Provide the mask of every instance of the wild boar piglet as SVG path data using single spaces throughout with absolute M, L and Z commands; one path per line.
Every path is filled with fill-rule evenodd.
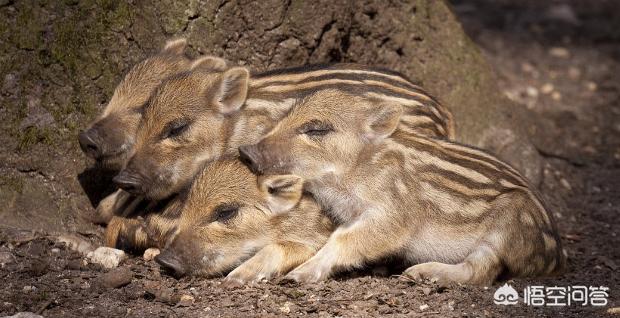
M 168 41 L 160 52 L 147 58 L 133 66 L 116 88 L 112 97 L 101 113 L 78 137 L 81 148 L 89 156 L 105 167 L 113 169 L 121 169 L 133 153 L 133 146 L 142 108 L 156 88 L 167 78 L 175 74 L 190 70 L 197 61 L 191 60 L 184 54 L 187 44 L 186 40 L 182 38 Z M 222 70 L 225 66 L 225 62 L 221 59 L 213 57 L 203 57 L 210 60 L 214 66 Z
M 406 112 L 398 129 L 404 133 L 417 133 L 448 138 L 453 137 L 453 124 L 450 112 L 422 89 L 401 76 L 391 72 L 353 64 L 334 64 L 279 70 L 251 75 L 248 69 L 243 67 L 234 67 L 221 72 L 204 71 L 200 66 L 191 71 L 174 76 L 163 83 L 157 90 L 144 108 L 143 119 L 136 134 L 135 153 L 125 168 L 115 179 L 119 186 L 131 193 L 155 200 L 163 199 L 187 187 L 204 164 L 226 155 L 236 155 L 238 146 L 256 142 L 278 122 L 290 109 L 296 100 L 318 91 L 327 89 L 336 98 L 345 98 L 352 93 L 364 99 L 391 101 L 402 105 Z M 354 111 L 355 105 L 341 103 L 343 110 Z
M 297 281 L 316 281 L 325 279 L 337 269 L 346 269 L 389 256 L 402 257 L 413 265 L 404 273 L 416 278 L 424 277 L 462 283 L 489 284 L 499 277 L 531 276 L 555 273 L 565 265 L 565 256 L 553 219 L 537 195 L 519 173 L 496 157 L 477 149 L 448 141 L 413 135 L 404 137 L 394 132 L 402 114 L 401 105 L 376 101 L 378 106 L 352 95 L 347 98 L 334 99 L 320 91 L 296 104 L 288 115 L 256 145 L 240 147 L 241 157 L 256 171 L 266 174 L 291 173 L 305 178 L 307 189 L 339 225 L 326 244 L 315 256 L 287 275 Z M 358 107 L 343 108 L 341 103 L 349 103 Z
M 187 192 L 182 195 L 183 199 L 181 212 L 172 240 L 156 258 L 157 262 L 177 276 L 187 275 L 218 276 L 235 268 L 227 277 L 228 282 L 247 283 L 282 275 L 311 257 L 326 241 L 332 229 L 332 224 L 312 198 L 302 193 L 302 178 L 291 175 L 259 177 L 251 173 L 249 169 L 237 160 L 221 160 L 210 163 L 198 175 Z
M 187 43 L 185 39 L 180 38 L 167 41 L 162 50 L 156 54 L 145 59 L 131 68 L 116 88 L 112 97 L 101 113 L 85 130 L 79 133 L 78 137 L 81 148 L 86 155 L 96 160 L 97 164 L 105 168 L 113 170 L 121 170 L 134 153 L 135 135 L 142 116 L 142 111 L 150 96 L 163 81 L 173 75 L 190 70 L 199 64 L 203 69 L 207 65 L 212 69 L 222 70 L 226 68 L 226 62 L 220 58 L 209 56 L 202 57 L 194 60 L 188 58 L 185 54 Z M 137 202 L 127 193 L 120 190 L 104 199 L 97 209 L 99 221 L 106 224 L 114 214 L 122 214 L 122 210 L 133 208 L 132 203 Z

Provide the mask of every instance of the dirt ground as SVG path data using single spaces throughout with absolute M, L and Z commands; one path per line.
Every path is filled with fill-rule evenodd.
M 519 291 L 529 285 L 562 286 L 605 286 L 610 288 L 608 307 L 577 306 L 561 307 L 500 306 L 493 304 L 493 295 L 499 283 L 489 288 L 462 286 L 437 286 L 431 283 L 415 283 L 401 277 L 387 275 L 379 270 L 311 285 L 281 285 L 270 283 L 233 289 L 222 288 L 220 279 L 172 278 L 160 272 L 158 265 L 133 256 L 111 272 L 93 264 L 85 263 L 82 256 L 40 233 L 0 228 L 0 317 L 24 311 L 38 312 L 47 317 L 89 317 L 93 316 L 160 317 L 332 316 L 491 317 L 513 316 L 518 317 L 605 317 L 609 308 L 620 306 L 618 294 L 620 286 L 620 136 L 620 22 L 616 16 L 620 5 L 611 1 L 572 1 L 556 2 L 520 1 L 518 6 L 508 1 L 453 1 L 454 8 L 467 32 L 480 47 L 497 72 L 499 86 L 509 98 L 534 111 L 538 123 L 529 131 L 538 151 L 545 159 L 543 179 L 538 185 L 557 219 L 570 260 L 568 272 L 560 277 L 540 279 L 519 279 L 508 282 Z M 106 286 L 106 279 L 126 275 L 132 280 L 118 288 Z M 96 244 L 100 243 L 100 229 L 82 231 Z

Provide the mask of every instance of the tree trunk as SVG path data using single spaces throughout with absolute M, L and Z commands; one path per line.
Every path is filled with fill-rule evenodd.
M 213 54 L 258 70 L 320 62 L 353 62 L 386 67 L 399 71 L 421 84 L 454 112 L 458 141 L 489 149 L 510 162 L 534 181 L 539 181 L 540 159 L 526 136 L 526 111 L 503 97 L 494 83 L 494 75 L 476 47 L 465 34 L 446 3 L 432 0 L 405 1 L 301 0 L 230 1 L 168 0 L 155 2 L 102 0 L 26 1 L 0 0 L 0 114 L 2 121 L 0 164 L 0 203 L 0 224 L 56 232 L 71 230 L 90 231 L 89 223 L 78 217 L 92 211 L 92 206 L 104 193 L 85 196 L 91 186 L 109 182 L 105 175 L 85 169 L 91 164 L 79 151 L 76 135 L 100 110 L 125 72 L 136 62 L 159 49 L 167 38 L 181 35 L 189 39 L 192 55 Z

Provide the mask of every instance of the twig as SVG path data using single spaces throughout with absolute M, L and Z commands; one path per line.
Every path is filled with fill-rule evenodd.
M 50 305 L 54 302 L 54 299 L 49 299 L 51 300 L 46 301 L 43 306 L 40 307 L 35 313 L 35 314 L 39 315 Z

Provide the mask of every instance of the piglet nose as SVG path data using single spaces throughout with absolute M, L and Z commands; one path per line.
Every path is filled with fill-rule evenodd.
M 97 138 L 96 133 L 93 129 L 90 129 L 86 131 L 81 131 L 78 136 L 79 143 L 81 148 L 84 153 L 91 157 L 95 159 L 99 158 L 101 155 L 101 150 L 97 142 Z
M 118 175 L 113 178 L 113 182 L 119 187 L 124 190 L 132 194 L 137 195 L 141 195 L 141 181 L 138 175 L 132 172 L 127 170 L 122 170 Z
M 169 250 L 165 250 L 154 258 L 158 264 L 178 278 L 183 276 L 186 274 L 186 270 L 179 258 L 173 253 Z
M 255 173 L 260 173 L 262 169 L 260 164 L 258 147 L 255 145 L 245 145 L 238 148 L 241 162 L 242 162 Z

